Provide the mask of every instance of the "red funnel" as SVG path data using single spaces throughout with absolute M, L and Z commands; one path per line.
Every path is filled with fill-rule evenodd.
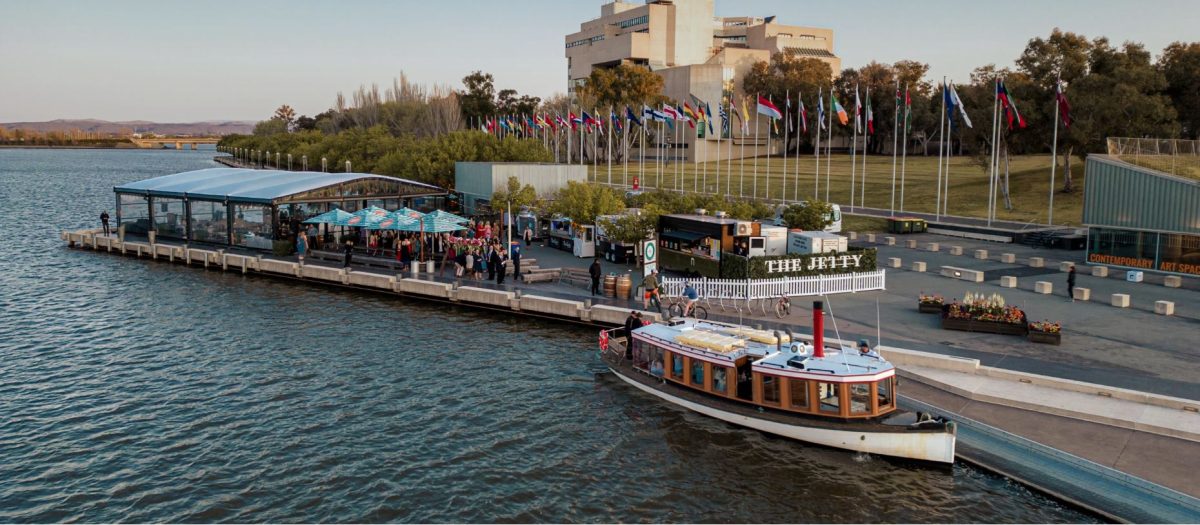
M 813 331 L 814 357 L 819 358 L 824 358 L 823 323 L 823 301 L 814 301 L 812 310 L 813 316 Z

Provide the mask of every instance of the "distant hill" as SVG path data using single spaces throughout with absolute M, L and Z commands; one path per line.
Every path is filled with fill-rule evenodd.
M 20 122 L 0 123 L 0 127 L 8 129 L 23 129 L 44 132 L 77 130 L 105 134 L 120 134 L 133 132 L 175 136 L 184 135 L 222 135 L 251 133 L 256 122 L 250 121 L 213 121 L 186 123 L 162 123 L 147 121 L 121 121 L 117 122 L 92 119 L 60 119 L 43 122 Z

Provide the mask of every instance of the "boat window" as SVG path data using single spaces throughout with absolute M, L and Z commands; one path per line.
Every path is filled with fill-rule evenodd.
M 799 379 L 788 379 L 790 399 L 790 406 L 792 409 L 809 411 L 808 394 L 808 385 L 807 381 Z
M 840 413 L 839 385 L 836 383 L 823 383 L 818 383 L 818 392 L 820 403 L 820 411 L 825 412 Z
M 893 403 L 893 385 L 894 377 L 890 377 L 876 383 L 877 389 L 877 403 L 880 411 L 891 407 Z
M 683 381 L 683 374 L 684 358 L 677 354 L 670 354 L 671 360 L 671 378 L 678 381 Z
M 650 344 L 646 344 L 649 347 L 648 352 L 650 362 L 649 367 L 651 374 L 660 377 L 664 375 L 664 350 L 657 346 Z
M 691 384 L 704 389 L 705 383 L 705 365 L 704 361 L 693 359 L 691 361 Z
M 650 350 L 654 346 L 640 340 L 634 340 L 633 345 L 633 352 L 634 366 L 639 369 L 646 370 L 649 368 L 650 358 Z
M 871 412 L 870 383 L 853 383 L 849 385 L 850 397 L 850 408 L 852 414 L 868 414 Z
M 712 380 L 712 391 L 724 395 L 728 395 L 727 378 L 729 368 L 721 366 L 713 365 L 711 366 Z
M 762 374 L 763 400 L 764 404 L 772 404 L 776 405 L 780 404 L 780 391 L 779 378 L 772 375 Z

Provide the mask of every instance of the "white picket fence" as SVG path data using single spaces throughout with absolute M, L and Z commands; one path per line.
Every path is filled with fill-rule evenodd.
M 685 283 L 690 282 L 697 290 L 701 299 L 712 300 L 738 300 L 747 301 L 773 299 L 780 297 L 816 296 L 841 293 L 851 293 L 886 289 L 886 270 L 877 270 L 869 272 L 811 276 L 807 277 L 788 277 L 769 279 L 714 279 L 702 278 L 694 279 L 666 277 L 662 279 L 662 297 L 677 297 L 682 294 Z

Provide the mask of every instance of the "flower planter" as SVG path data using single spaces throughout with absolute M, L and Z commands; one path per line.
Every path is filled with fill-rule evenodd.
M 1026 335 L 1028 328 L 1026 322 L 1016 323 L 1007 323 L 992 321 L 981 321 L 972 319 L 954 318 L 943 316 L 941 322 L 943 329 L 985 333 L 992 333 L 1004 335 Z
M 1028 332 L 1028 341 L 1035 343 L 1057 345 L 1061 345 L 1061 332 L 1052 332 L 1034 331 L 1032 330 Z
M 940 314 L 943 310 L 943 304 L 939 303 L 928 303 L 918 302 L 918 311 L 921 313 L 933 313 Z

